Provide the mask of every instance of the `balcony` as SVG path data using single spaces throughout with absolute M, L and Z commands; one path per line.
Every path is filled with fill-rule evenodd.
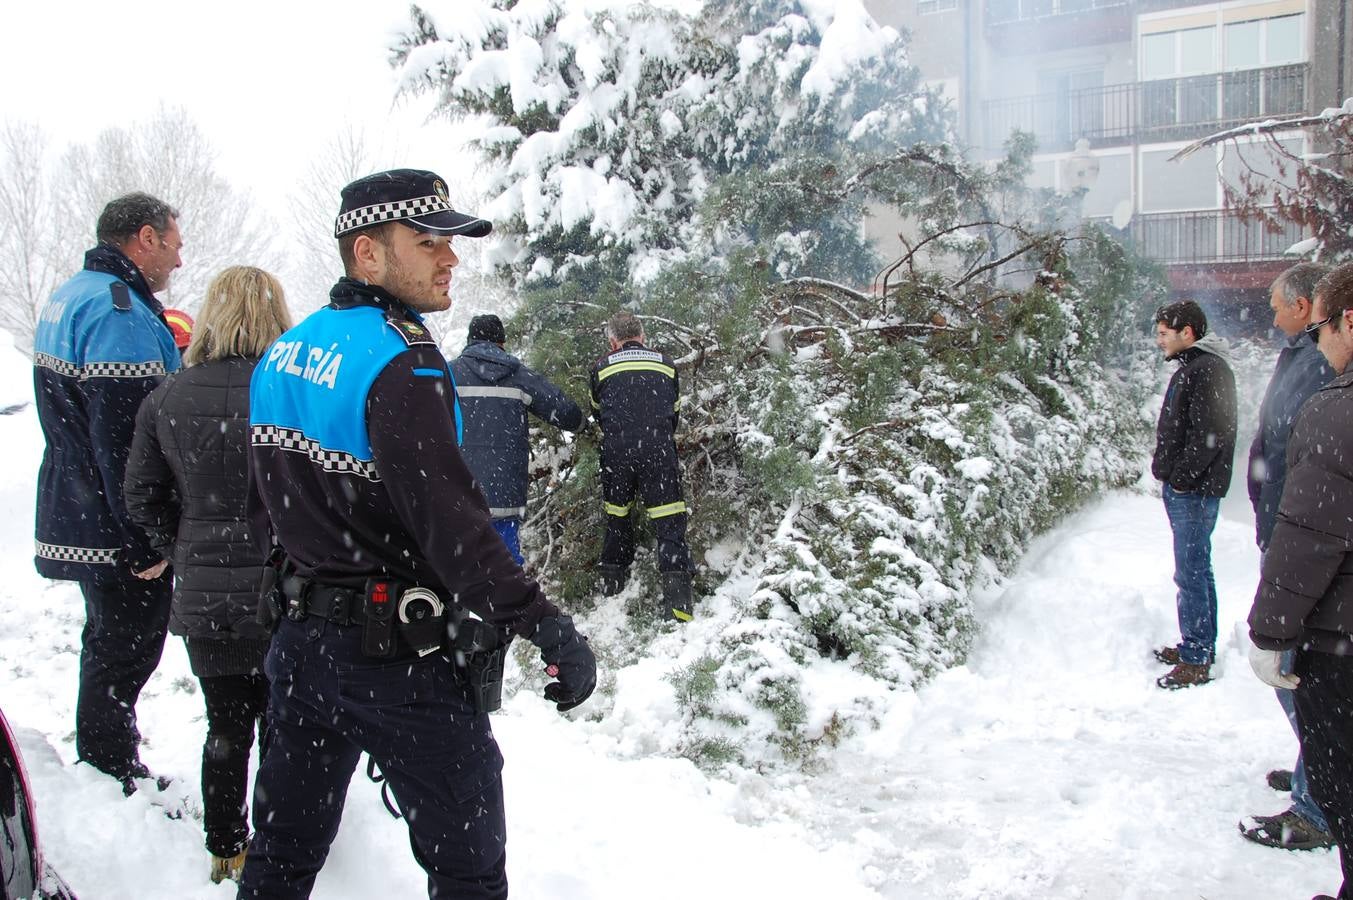
M 1267 231 L 1259 222 L 1243 222 L 1233 211 L 1224 209 L 1167 213 L 1138 213 L 1124 231 L 1136 251 L 1147 258 L 1167 266 L 1249 263 L 1290 260 L 1283 252 L 1305 237 L 1300 225 L 1284 222 L 1277 233 Z M 1106 219 L 1091 219 L 1102 224 Z
M 986 0 L 984 18 L 986 37 L 995 52 L 1021 55 L 1034 53 L 1047 48 L 1123 42 L 1132 40 L 1132 4 L 1127 0 Z
M 1071 149 L 1078 138 L 1087 138 L 1093 147 L 1190 140 L 1262 117 L 1292 115 L 1306 113 L 1308 64 L 1301 64 L 1114 85 L 987 101 L 984 105 L 985 144 L 990 151 L 997 151 L 1015 128 L 1035 134 L 1040 152 L 1057 152 Z
M 1048 19 L 1055 16 L 1076 14 L 1102 9 L 1128 8 L 1129 0 L 988 0 L 985 7 L 986 23 L 989 27 Z

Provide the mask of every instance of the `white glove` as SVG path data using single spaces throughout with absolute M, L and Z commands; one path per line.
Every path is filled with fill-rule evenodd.
M 1300 679 L 1294 674 L 1285 674 L 1281 672 L 1281 664 L 1282 652 L 1262 649 L 1252 643 L 1248 651 L 1249 661 L 1254 672 L 1261 681 L 1275 688 L 1280 689 L 1292 690 L 1298 686 Z

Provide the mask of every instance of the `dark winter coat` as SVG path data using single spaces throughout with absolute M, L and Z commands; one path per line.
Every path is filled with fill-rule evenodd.
M 1249 496 L 1255 512 L 1257 543 L 1261 549 L 1267 549 L 1275 523 L 1286 474 L 1286 458 L 1288 441 L 1296 415 L 1306 400 L 1335 376 L 1312 338 L 1300 332 L 1281 351 L 1260 408 L 1258 429 L 1250 449 L 1247 481 Z
M 1208 349 L 1207 337 L 1173 357 L 1180 366 L 1169 382 L 1157 427 L 1156 447 L 1152 463 L 1152 475 L 1180 492 L 1200 494 L 1211 497 L 1225 497 L 1230 485 L 1237 428 L 1236 390 L 1233 372 L 1222 356 Z
M 659 443 L 674 443 L 679 411 L 680 385 L 675 363 L 664 354 L 649 349 L 639 342 L 632 340 L 624 343 L 621 348 L 598 359 L 593 365 L 590 376 L 591 405 L 603 432 L 603 452 L 618 452 Z
M 86 253 L 85 269 L 57 289 L 41 310 L 34 340 L 34 379 L 36 406 L 46 445 L 38 477 L 36 524 L 36 568 L 43 577 L 71 580 L 89 579 L 115 570 L 144 571 L 162 558 L 126 513 L 122 485 L 137 411 L 146 396 L 180 364 L 180 357 L 159 305 L 136 266 L 116 247 L 101 245 Z
M 251 505 L 251 516 L 265 528 L 267 521 L 301 577 L 344 588 L 362 589 L 370 577 L 385 577 L 438 590 L 490 624 L 523 636 L 533 634 L 540 619 L 560 612 L 515 562 L 490 519 L 487 505 L 458 449 L 457 402 L 448 364 L 416 313 L 383 289 L 343 277 L 331 291 L 330 302 L 276 340 L 254 373 L 250 393 L 251 479 L 262 505 Z
M 1259 648 L 1285 651 L 1299 646 L 1330 653 L 1353 654 L 1353 415 L 1353 372 L 1347 372 L 1316 392 L 1299 411 L 1289 440 L 1286 481 L 1270 546 L 1262 557 L 1260 582 L 1249 618 L 1252 639 Z
M 170 377 L 145 400 L 137 416 L 135 435 L 127 468 L 124 492 L 129 513 L 147 534 L 155 548 L 173 564 L 176 579 L 169 630 L 186 637 L 267 637 L 256 619 L 259 590 L 265 559 L 247 521 L 249 384 L 257 359 L 230 358 L 192 366 Z
M 565 431 L 577 431 L 583 423 L 582 409 L 555 386 L 490 340 L 470 342 L 459 356 L 450 364 L 461 406 L 463 426 L 461 453 L 486 499 L 494 518 L 522 517 L 526 511 L 529 453 L 527 412 Z

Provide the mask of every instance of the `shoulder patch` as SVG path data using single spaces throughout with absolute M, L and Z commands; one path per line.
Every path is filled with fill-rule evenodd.
M 123 281 L 116 281 L 109 285 L 109 288 L 114 308 L 119 311 L 126 312 L 132 310 L 132 302 L 128 286 Z
M 394 329 L 408 346 L 423 345 L 436 346 L 431 333 L 426 327 L 416 322 L 400 318 L 386 318 L 386 324 Z

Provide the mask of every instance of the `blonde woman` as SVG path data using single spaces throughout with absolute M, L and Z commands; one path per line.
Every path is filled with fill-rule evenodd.
M 184 637 L 192 670 L 202 686 L 209 729 L 203 751 L 202 782 L 206 846 L 212 855 L 211 880 L 238 879 L 248 842 L 246 793 L 249 756 L 257 727 L 261 751 L 269 742 L 265 713 L 269 686 L 262 670 L 270 634 L 256 622 L 256 610 L 264 557 L 250 530 L 246 509 L 250 377 L 262 353 L 291 323 L 280 282 L 271 274 L 255 267 L 233 266 L 218 273 L 209 286 L 180 370 L 149 395 L 139 410 L 124 486 L 128 511 L 173 569 L 175 577 L 170 632 Z

